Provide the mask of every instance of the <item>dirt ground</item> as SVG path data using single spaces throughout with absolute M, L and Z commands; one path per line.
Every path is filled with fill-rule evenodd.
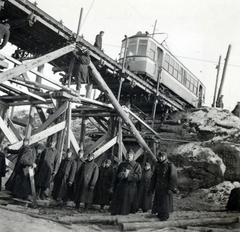
M 31 231 L 38 232 L 46 231 L 49 232 L 61 232 L 72 231 L 87 232 L 104 231 L 108 232 L 124 230 L 125 223 L 132 225 L 136 225 L 141 224 L 140 228 L 135 229 L 135 231 L 145 232 L 150 231 L 210 231 L 214 232 L 229 231 L 240 231 L 240 223 L 237 222 L 240 216 L 240 212 L 230 212 L 226 211 L 226 205 L 231 188 L 240 186 L 238 182 L 225 182 L 213 188 L 199 191 L 188 195 L 180 194 L 174 196 L 174 211 L 167 222 L 160 222 L 156 216 L 151 214 L 150 210 L 146 213 L 139 212 L 135 214 L 131 214 L 126 216 L 111 216 L 107 210 L 104 212 L 99 213 L 99 206 L 93 205 L 91 209 L 87 212 L 79 212 L 75 210 L 73 202 L 69 202 L 67 208 L 63 210 L 59 207 L 61 202 L 51 201 L 49 206 L 45 205 L 39 206 L 35 208 L 14 202 L 11 204 L 0 206 L 0 231 L 11 232 Z M 199 220 L 205 222 L 208 220 L 218 220 L 215 224 L 197 226 Z M 234 223 L 222 224 L 222 220 L 235 219 Z M 154 228 L 155 223 L 159 224 L 159 228 Z M 180 222 L 184 224 L 179 226 Z M 42 204 L 44 202 L 38 202 Z

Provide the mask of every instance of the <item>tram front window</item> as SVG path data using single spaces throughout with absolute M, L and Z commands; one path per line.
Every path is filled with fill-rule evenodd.
M 145 40 L 139 40 L 139 43 L 137 55 L 142 56 L 146 56 L 147 48 L 147 42 L 149 41 Z
M 137 39 L 132 39 L 134 40 L 130 40 L 128 45 L 127 56 L 133 56 L 137 54 L 137 41 L 138 43 Z

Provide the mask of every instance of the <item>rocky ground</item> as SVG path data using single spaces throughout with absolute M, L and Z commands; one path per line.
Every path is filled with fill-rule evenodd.
M 78 212 L 74 210 L 74 205 L 70 202 L 68 206 L 65 210 L 61 210 L 57 202 L 51 202 L 49 206 L 41 206 L 34 208 L 17 205 L 15 201 L 10 204 L 3 204 L 0 208 L 0 231 L 20 231 L 31 230 L 36 232 L 49 231 L 116 231 L 122 230 L 127 231 L 131 230 L 140 231 L 211 231 L 215 232 L 228 231 L 240 231 L 240 225 L 238 221 L 240 212 L 227 212 L 226 207 L 230 193 L 233 188 L 240 187 L 240 152 L 239 148 L 240 128 L 240 119 L 227 110 L 210 108 L 205 107 L 200 109 L 191 110 L 187 112 L 174 114 L 166 123 L 160 124 L 156 123 L 154 129 L 161 135 L 160 144 L 162 149 L 166 150 L 169 155 L 169 159 L 177 166 L 179 177 L 179 187 L 180 193 L 174 196 L 174 211 L 167 222 L 159 222 L 157 218 L 149 212 L 144 214 L 140 212 L 126 216 L 111 216 L 106 209 L 103 213 L 98 212 L 98 206 L 94 206 L 89 212 Z M 147 134 L 147 130 L 142 133 Z

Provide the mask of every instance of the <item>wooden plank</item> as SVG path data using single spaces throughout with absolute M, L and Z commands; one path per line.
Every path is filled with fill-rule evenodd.
M 64 129 L 65 129 L 66 123 L 67 122 L 63 121 L 51 127 L 46 129 L 47 130 L 42 131 L 37 134 L 32 135 L 30 138 L 30 145 L 40 141 L 46 138 L 51 135 L 56 133 Z M 15 143 L 8 147 L 11 149 L 19 149 L 21 147 L 22 143 L 22 141 Z
M 66 101 L 60 108 L 58 108 L 56 112 L 52 115 L 42 124 L 41 125 L 34 133 L 35 134 L 36 134 L 44 130 L 45 129 L 56 119 L 63 113 L 66 111 L 68 104 Z
M 14 125 L 11 119 L 9 117 L 8 120 L 8 125 L 9 127 L 12 131 L 16 137 L 19 141 L 23 139 L 21 135 L 20 135 L 18 131 Z
M 10 143 L 14 143 L 18 142 L 18 140 L 16 136 L 11 132 L 1 117 L 0 118 L 0 127 L 2 131 L 6 137 L 7 139 Z
M 78 153 L 78 152 L 80 148 L 76 139 L 71 129 L 70 131 L 70 140 L 72 145 L 75 152 Z
M 4 84 L 12 88 L 13 89 L 14 89 L 29 96 L 37 99 L 43 102 L 45 102 L 47 101 L 43 98 L 37 95 L 30 92 L 29 91 L 22 88 L 20 88 L 16 86 L 14 86 L 10 84 L 5 82 Z M 1 79 L 0 82 L 1 84 Z M 1 76 L 1 72 L 0 74 Z
M 6 156 L 5 158 L 5 162 L 7 167 L 11 168 L 13 170 L 15 166 L 15 164 L 10 161 Z
M 29 169 L 29 173 L 31 188 L 33 200 L 32 205 L 33 203 L 33 207 L 37 207 L 37 199 L 35 186 L 34 177 L 34 171 L 33 167 L 30 167 Z
M 52 52 L 42 56 L 29 62 L 22 64 L 6 71 L 2 73 L 0 73 L 0 83 L 5 82 L 3 81 L 9 80 L 26 72 L 35 68 L 51 61 L 62 56 L 71 52 L 75 49 L 75 46 L 71 45 L 67 45 L 69 46 L 64 47 Z M 36 73 L 38 73 L 37 75 L 41 76 L 39 72 Z
M 92 154 L 94 154 L 94 158 L 96 158 L 106 151 L 110 148 L 117 143 L 118 138 L 116 135 L 115 137 L 102 146 L 96 151 Z
M 107 131 L 99 126 L 95 119 L 91 117 L 89 117 L 89 120 L 92 124 L 93 125 L 100 131 L 103 133 L 107 133 Z
M 134 159 L 136 160 L 142 155 L 144 151 L 142 147 L 140 147 L 135 154 Z
M 108 134 L 104 134 L 101 138 L 98 139 L 95 143 L 88 147 L 89 148 L 85 151 L 84 155 L 86 156 L 87 155 L 94 150 L 103 144 L 108 137 Z
M 0 69 L 4 69 L 8 68 L 9 64 L 7 61 L 1 61 L 0 59 Z

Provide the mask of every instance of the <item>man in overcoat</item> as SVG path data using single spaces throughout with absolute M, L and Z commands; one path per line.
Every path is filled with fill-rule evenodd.
M 36 192 L 37 192 L 40 197 L 41 201 L 46 199 L 45 192 L 49 187 L 50 189 L 50 184 L 53 180 L 54 177 L 57 172 L 59 164 L 59 153 L 57 149 L 55 148 L 56 140 L 53 138 L 48 141 L 47 148 L 41 153 L 36 162 L 37 166 L 35 177 Z
M 9 40 L 10 34 L 10 25 L 7 23 L 3 24 L 0 24 L 0 39 L 1 43 L 0 45 L 0 49 L 3 49 L 6 45 Z
M 151 179 L 153 173 L 151 169 L 151 164 L 147 162 L 146 162 L 145 166 L 142 172 L 142 177 L 139 183 L 137 184 L 138 188 L 138 209 L 142 209 L 143 212 L 147 212 L 151 207 L 152 199 L 152 195 L 149 195 L 149 194 Z
M 28 196 L 31 192 L 31 187 L 29 173 L 29 168 L 31 167 L 35 167 L 35 162 L 34 164 L 36 154 L 34 149 L 29 146 L 29 139 L 24 137 L 23 144 L 20 149 L 16 150 L 11 149 L 7 148 L 6 149 L 7 152 L 13 154 L 18 154 L 17 160 L 13 171 L 11 175 L 5 185 L 6 189 L 12 192 L 13 197 L 22 199 L 27 200 Z
M 169 162 L 167 158 L 167 154 L 164 152 L 159 151 L 157 157 L 158 162 L 157 163 L 155 167 L 151 181 L 151 185 L 149 193 L 152 194 L 155 189 L 154 203 L 153 201 L 152 213 L 155 214 L 157 213 L 158 216 L 161 221 L 165 221 L 168 220 L 170 211 L 171 212 L 173 212 L 173 193 L 177 192 L 177 172 L 176 168 L 173 163 Z
M 94 46 L 97 47 L 101 52 L 102 48 L 102 38 L 104 34 L 104 31 L 100 31 L 100 33 L 96 35 L 95 40 Z
M 69 200 L 73 193 L 72 192 L 72 185 L 74 180 L 77 167 L 76 161 L 75 161 L 73 156 L 72 155 L 72 151 L 68 148 L 66 158 L 62 160 L 61 164 L 55 177 L 54 178 L 54 184 L 52 192 L 52 196 L 54 200 L 60 198 L 64 201 L 63 202 L 62 208 L 65 208 L 67 204 L 68 199 Z
M 135 161 L 134 160 L 134 151 L 130 149 L 127 153 L 126 158 L 127 159 L 118 165 L 116 176 L 116 180 L 113 197 L 113 200 L 110 206 L 110 211 L 112 215 L 117 215 L 115 214 L 123 215 L 127 215 L 130 213 L 134 213 L 136 212 L 137 204 L 137 182 L 141 180 L 142 170 L 140 164 Z
M 110 159 L 105 159 L 101 167 L 99 169 L 99 175 L 97 183 L 94 191 L 95 195 L 93 203 L 94 204 L 100 205 L 100 210 L 98 211 L 102 212 L 104 208 L 105 205 L 109 205 L 113 191 L 115 180 L 115 172 L 113 168 L 112 163 Z
M 94 161 L 94 156 L 92 153 L 88 155 L 87 160 L 83 163 L 82 164 L 77 174 L 76 173 L 75 182 L 74 180 L 75 187 L 74 200 L 76 204 L 76 209 L 79 209 L 80 203 L 80 202 L 85 203 L 85 207 L 84 210 L 87 211 L 90 204 L 92 203 L 93 199 L 94 188 L 96 184 L 99 174 L 99 170 L 98 166 Z

